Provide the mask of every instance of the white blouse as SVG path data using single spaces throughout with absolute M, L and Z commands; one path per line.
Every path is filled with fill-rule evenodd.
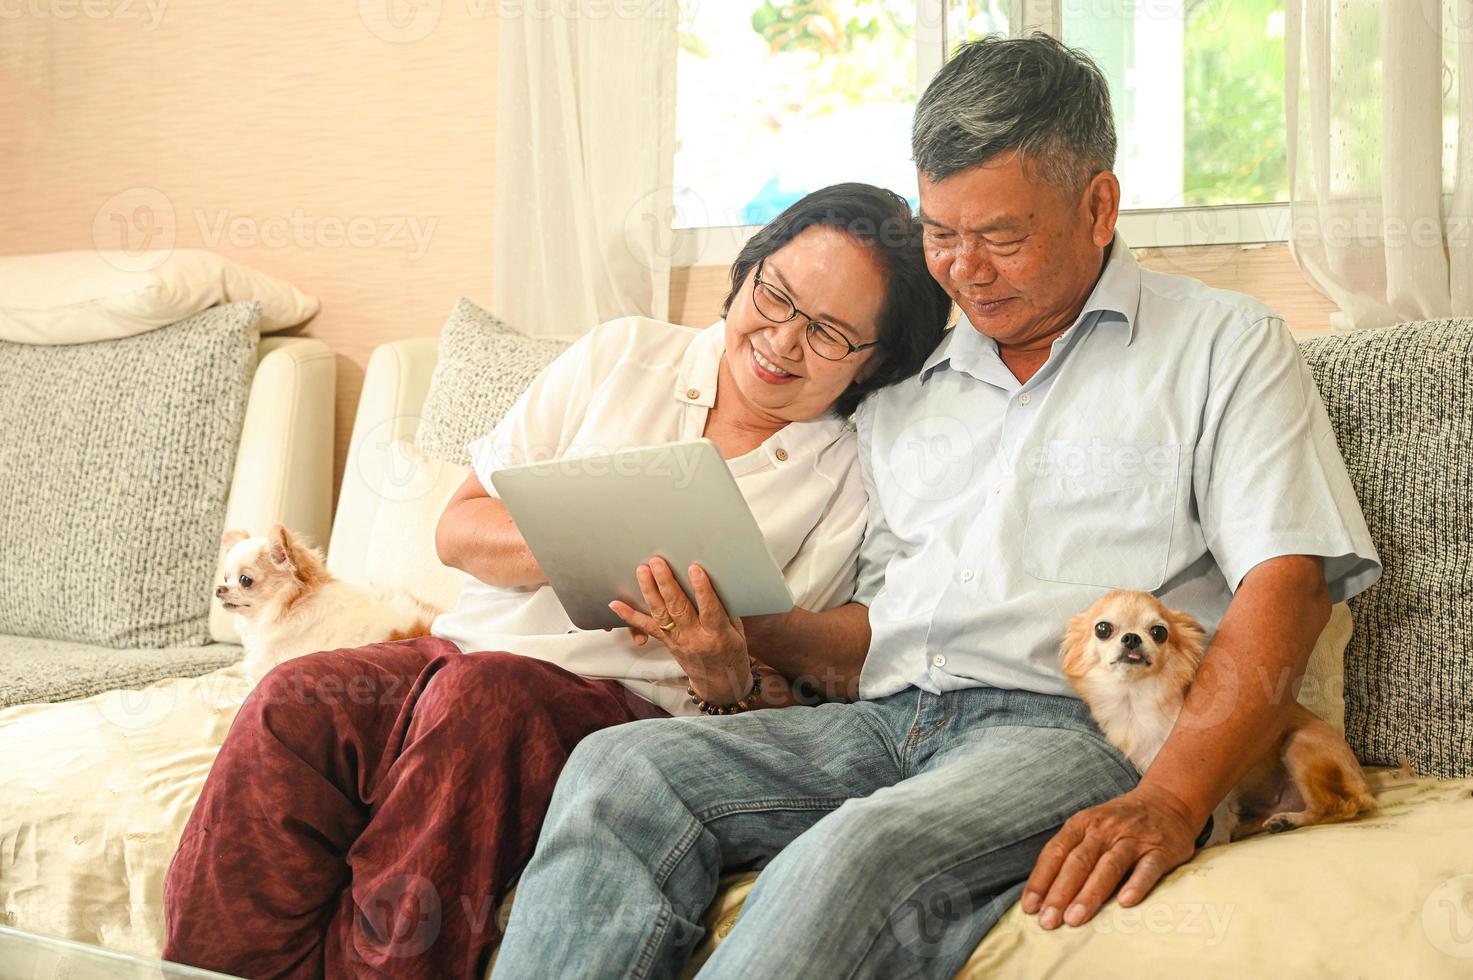
M 716 396 L 719 363 L 724 351 L 724 323 L 700 330 L 640 317 L 625 317 L 597 327 L 546 368 L 492 432 L 468 445 L 476 474 L 488 493 L 495 494 L 489 477 L 499 468 L 529 462 L 700 438 Z M 816 611 L 847 603 L 854 593 L 858 549 L 865 529 L 867 499 L 861 483 L 854 432 L 842 420 L 829 418 L 789 424 L 751 452 L 727 462 L 799 606 Z M 684 673 L 658 642 L 635 646 L 627 629 L 579 631 L 569 620 L 551 587 L 500 587 L 468 577 L 456 607 L 435 619 L 431 633 L 454 643 L 464 652 L 503 650 L 548 661 L 590 678 L 614 679 L 673 714 L 697 714 L 688 697 Z

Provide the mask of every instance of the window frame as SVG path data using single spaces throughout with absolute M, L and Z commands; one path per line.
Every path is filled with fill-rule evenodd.
M 1259 244 L 1288 242 L 1291 220 L 1289 202 L 1152 209 L 1122 209 L 1116 227 L 1132 248 Z M 747 240 L 760 229 L 761 225 L 695 227 L 673 230 L 672 264 L 677 267 L 731 264 Z M 946 12 L 947 0 L 917 0 L 916 38 L 917 52 L 917 92 L 922 92 L 941 67 L 950 48 Z M 1058 37 L 1062 28 L 1062 0 L 1010 0 L 1010 21 L 1014 37 L 1037 29 Z

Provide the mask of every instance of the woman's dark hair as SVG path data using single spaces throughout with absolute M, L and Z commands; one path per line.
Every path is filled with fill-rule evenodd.
M 880 312 L 875 356 L 879 365 L 867 379 L 853 383 L 835 402 L 833 409 L 841 418 L 851 416 L 865 395 L 916 374 L 942 338 L 951 312 L 951 300 L 927 270 L 922 245 L 922 230 L 905 199 L 891 191 L 868 184 L 851 182 L 832 185 L 805 195 L 750 238 L 731 267 L 731 288 L 721 308 L 725 317 L 755 267 L 812 226 L 836 229 L 868 249 L 880 266 L 885 279 L 885 298 Z

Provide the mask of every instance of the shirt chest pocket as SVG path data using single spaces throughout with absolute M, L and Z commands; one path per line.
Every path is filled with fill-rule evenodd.
M 1079 442 L 1056 440 L 1047 445 L 1030 494 L 1023 545 L 1023 566 L 1028 575 L 1041 580 L 1101 587 L 1151 591 L 1164 584 L 1178 502 L 1180 448 L 1177 444 L 1105 441 Z

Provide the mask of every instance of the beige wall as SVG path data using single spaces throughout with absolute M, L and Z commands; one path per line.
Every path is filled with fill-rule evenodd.
M 322 312 L 300 332 L 322 339 L 338 353 L 338 480 L 364 367 L 373 346 L 390 339 L 436 333 L 458 295 L 489 305 L 497 27 L 492 4 L 444 4 L 438 20 L 387 21 L 386 13 L 406 9 L 426 17 L 439 7 L 367 0 L 17 0 L 0 4 L 0 254 L 118 246 L 123 232 L 110 215 L 138 220 L 127 231 L 135 248 L 148 233 L 163 241 L 172 223 L 178 247 L 206 247 L 292 282 L 322 300 Z

